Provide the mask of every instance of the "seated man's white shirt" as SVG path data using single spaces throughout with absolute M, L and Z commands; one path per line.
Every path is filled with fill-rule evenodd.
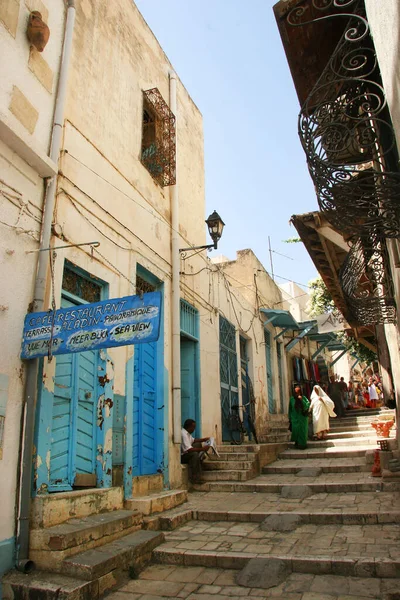
M 193 447 L 193 443 L 195 438 L 188 432 L 183 428 L 181 432 L 181 453 L 182 455 L 187 453 L 189 449 Z

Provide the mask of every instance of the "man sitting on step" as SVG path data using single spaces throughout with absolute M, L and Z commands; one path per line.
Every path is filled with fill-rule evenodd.
M 202 461 L 206 457 L 207 453 L 211 446 L 209 437 L 201 438 L 194 438 L 192 435 L 196 426 L 196 422 L 192 419 L 187 419 L 184 424 L 181 433 L 181 463 L 189 465 L 189 478 L 192 483 L 202 483 Z

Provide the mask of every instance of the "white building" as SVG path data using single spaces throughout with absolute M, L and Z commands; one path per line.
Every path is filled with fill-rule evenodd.
M 3 283 L 0 294 L 0 316 L 3 339 L 8 340 L 0 356 L 0 479 L 2 483 L 2 517 L 0 521 L 0 572 L 12 566 L 15 544 L 15 508 L 20 445 L 20 427 L 23 403 L 24 366 L 19 359 L 23 321 L 32 299 L 37 253 L 28 253 L 38 249 L 44 198 L 45 180 L 57 174 L 57 165 L 48 157 L 51 138 L 54 108 L 64 33 L 65 10 L 63 0 L 44 1 L 38 0 L 3 0 L 0 4 L 0 54 L 2 58 L 0 66 L 0 181 L 1 231 L 0 254 L 1 274 Z M 27 33 L 29 14 L 36 9 L 50 29 L 50 38 L 44 51 L 40 52 L 28 42 Z

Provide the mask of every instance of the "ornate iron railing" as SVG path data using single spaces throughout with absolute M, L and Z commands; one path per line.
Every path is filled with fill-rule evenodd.
M 341 16 L 348 19 L 342 38 L 316 84 L 302 107 L 299 117 L 299 135 L 305 152 L 310 173 L 314 183 L 320 208 L 334 227 L 345 235 L 350 244 L 350 252 L 339 274 L 342 287 L 355 321 L 363 325 L 395 321 L 395 305 L 392 294 L 385 238 L 400 237 L 400 173 L 389 166 L 396 163 L 397 151 L 394 133 L 387 106 L 374 47 L 362 0 L 309 0 L 306 4 L 293 8 L 286 19 L 291 26 L 301 26 Z M 316 12 L 330 9 L 330 13 L 307 21 L 307 11 L 312 7 Z M 344 8 L 351 8 L 351 12 L 340 12 Z M 338 13 L 330 14 L 336 8 Z

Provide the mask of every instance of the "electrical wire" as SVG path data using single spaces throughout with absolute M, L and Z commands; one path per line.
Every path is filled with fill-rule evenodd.
M 67 192 L 64 188 L 60 188 L 60 192 L 66 195 L 66 196 L 75 207 L 75 208 L 82 216 L 88 222 L 102 235 L 111 241 L 115 245 L 121 249 L 126 250 L 133 251 L 133 248 L 125 248 L 110 238 L 102 231 L 95 226 L 90 219 L 81 213 L 79 209 L 75 205 L 75 203 L 88 212 L 95 218 L 107 227 L 111 226 L 104 221 Z M 111 218 L 120 225 L 150 250 L 158 257 L 170 267 L 171 267 L 170 263 L 136 234 L 120 222 L 120 221 L 84 192 L 81 192 L 86 196 L 95 204 L 100 208 Z M 129 243 L 128 239 L 114 229 L 117 236 L 123 237 Z

